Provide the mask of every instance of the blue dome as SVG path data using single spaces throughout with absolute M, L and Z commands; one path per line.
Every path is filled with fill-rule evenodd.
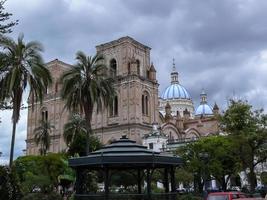
M 161 98 L 166 100 L 167 99 L 191 99 L 191 98 L 188 92 L 187 91 L 184 87 L 177 83 L 173 84 L 170 85 L 170 86 L 166 88 L 164 92 L 162 93 Z
M 197 109 L 195 113 L 195 115 L 213 115 L 213 112 L 211 107 L 207 104 L 200 104 Z

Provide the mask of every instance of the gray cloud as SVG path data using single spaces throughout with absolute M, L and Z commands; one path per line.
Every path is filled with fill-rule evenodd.
M 169 75 L 172 65 L 172 58 L 175 58 L 177 70 L 179 71 L 181 84 L 186 87 L 194 100 L 196 107 L 199 103 L 199 94 L 202 88 L 206 89 L 210 104 L 216 102 L 224 109 L 226 105 L 226 99 L 234 96 L 249 100 L 254 106 L 267 108 L 267 82 L 265 78 L 267 74 L 267 24 L 266 17 L 267 2 L 263 0 L 252 1 L 232 0 L 215 1 L 211 0 L 200 1 L 188 0 L 170 0 L 166 1 L 158 0 L 104 0 L 100 1 L 94 0 L 60 0 L 56 1 L 50 0 L 25 0 L 22 5 L 21 0 L 10 0 L 6 3 L 8 11 L 12 12 L 15 18 L 20 20 L 19 24 L 14 30 L 12 36 L 16 37 L 19 32 L 24 32 L 26 40 L 37 40 L 43 43 L 45 50 L 44 56 L 46 61 L 57 58 L 70 63 L 74 62 L 75 54 L 79 49 L 91 54 L 95 54 L 95 45 L 128 35 L 145 44 L 152 47 L 151 56 L 158 73 L 158 80 L 160 84 L 160 91 L 167 87 L 170 81 Z M 21 131 L 25 131 L 26 123 L 23 124 Z M 6 126 L 1 125 L 1 132 Z

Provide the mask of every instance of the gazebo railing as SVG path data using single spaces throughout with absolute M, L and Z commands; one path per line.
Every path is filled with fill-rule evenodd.
M 175 200 L 177 195 L 177 193 L 152 193 L 150 197 L 146 194 L 133 194 L 115 193 L 111 193 L 107 196 L 104 195 L 106 194 L 76 194 L 75 196 L 75 200 L 116 200 Z

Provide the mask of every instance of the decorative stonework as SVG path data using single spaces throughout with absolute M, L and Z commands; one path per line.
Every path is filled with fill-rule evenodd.
M 118 116 L 109 117 L 109 109 L 105 109 L 102 113 L 98 113 L 94 110 L 92 122 L 92 127 L 101 142 L 105 144 L 112 140 L 120 138 L 123 133 L 140 143 L 143 135 L 149 132 L 152 126 L 152 121 L 157 121 L 158 111 L 153 105 L 157 105 L 158 101 L 158 84 L 156 80 L 151 80 L 147 75 L 148 66 L 150 66 L 150 48 L 142 44 L 127 36 L 114 41 L 96 46 L 97 53 L 104 55 L 106 65 L 110 68 L 110 59 L 116 59 L 116 65 L 115 90 L 116 88 L 119 103 L 118 108 Z M 55 152 L 59 152 L 65 150 L 66 148 L 63 137 L 63 128 L 68 119 L 69 114 L 67 110 L 64 110 L 64 103 L 60 97 L 60 92 L 61 86 L 59 83 L 59 79 L 62 74 L 72 66 L 56 59 L 46 64 L 53 77 L 53 84 L 48 89 L 48 94 L 45 95 L 43 105 L 36 104 L 34 111 L 30 106 L 28 111 L 27 146 L 27 154 L 38 154 L 38 149 L 33 140 L 34 136 L 33 131 L 39 124 L 41 108 L 46 107 L 48 111 L 48 120 L 57 128 L 53 131 L 52 136 L 51 147 L 48 151 Z M 150 116 L 142 116 L 141 100 L 143 88 L 150 93 L 149 110 Z M 137 69 L 133 73 L 129 74 L 128 63 L 134 59 L 138 60 L 140 73 Z

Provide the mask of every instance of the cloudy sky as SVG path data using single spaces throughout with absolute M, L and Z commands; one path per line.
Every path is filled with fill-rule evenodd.
M 13 19 L 19 19 L 19 24 L 14 29 L 11 37 L 17 37 L 20 32 L 24 33 L 26 40 L 39 40 L 45 47 L 44 57 L 46 62 L 56 58 L 69 63 L 74 63 L 75 53 L 80 50 L 92 55 L 95 51 L 96 45 L 128 35 L 152 48 L 151 58 L 157 70 L 161 93 L 170 81 L 169 75 L 172 65 L 172 61 L 174 57 L 179 75 L 180 83 L 187 88 L 193 99 L 196 107 L 199 103 L 199 94 L 204 87 L 208 95 L 208 101 L 212 106 L 216 101 L 221 108 L 225 109 L 228 99 L 233 97 L 247 100 L 257 108 L 264 107 L 267 111 L 267 37 L 267 0 L 201 0 L 197 1 L 192 0 L 60 0 L 8 0 L 5 5 L 7 11 L 13 13 Z M 2 160 L 8 158 L 11 131 L 10 118 L 10 113 L 1 113 L 0 136 L 0 149 L 3 153 Z M 18 128 L 16 144 L 16 155 L 20 155 L 25 147 L 27 112 L 23 110 Z

